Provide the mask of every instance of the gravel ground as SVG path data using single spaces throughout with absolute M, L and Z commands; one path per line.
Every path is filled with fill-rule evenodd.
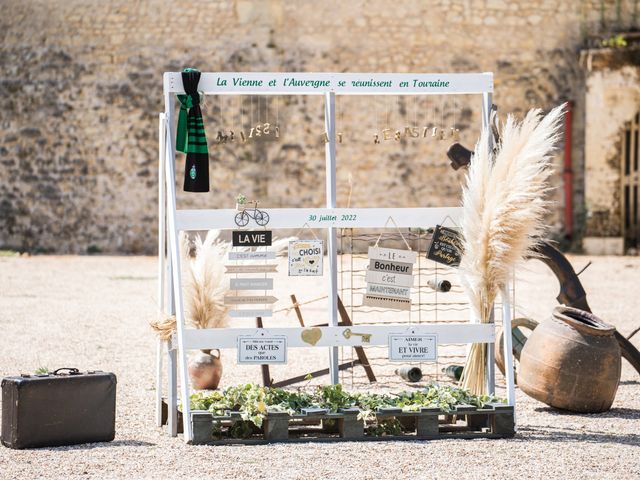
M 444 440 L 424 442 L 381 442 L 210 447 L 185 445 L 180 438 L 171 438 L 155 425 L 154 403 L 155 339 L 147 324 L 155 316 L 156 294 L 156 261 L 149 257 L 0 257 L 0 376 L 31 372 L 39 367 L 77 366 L 83 370 L 102 369 L 118 374 L 117 435 L 112 443 L 21 451 L 0 448 L 0 478 L 182 478 L 268 478 L 273 479 L 324 478 L 495 478 L 640 478 L 640 376 L 624 361 L 622 379 L 612 411 L 598 415 L 573 415 L 557 412 L 517 392 L 518 433 L 513 440 Z M 576 269 L 593 259 L 593 265 L 581 276 L 593 310 L 625 334 L 640 325 L 636 313 L 640 308 L 637 286 L 640 257 L 571 257 Z M 518 283 L 517 298 L 520 309 L 540 320 L 550 314 L 558 288 L 540 262 L 532 262 Z M 235 367 L 227 351 L 223 383 L 260 379 L 256 367 Z M 302 300 L 313 294 L 313 285 L 295 286 Z M 310 320 L 322 316 L 320 305 L 308 308 Z M 282 321 L 294 326 L 295 318 L 290 315 Z M 318 368 L 324 357 L 316 357 Z M 634 343 L 640 346 L 640 334 Z

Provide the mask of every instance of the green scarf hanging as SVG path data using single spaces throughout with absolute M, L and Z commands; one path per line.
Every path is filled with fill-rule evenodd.
M 185 95 L 177 95 L 181 105 L 178 120 L 176 139 L 176 150 L 186 153 L 184 187 L 184 191 L 195 192 L 209 192 L 208 151 L 207 142 L 200 105 L 200 97 L 197 89 L 201 74 L 197 69 L 187 68 L 182 71 L 182 78 Z

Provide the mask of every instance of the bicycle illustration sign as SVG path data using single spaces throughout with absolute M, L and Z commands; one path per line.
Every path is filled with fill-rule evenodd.
M 250 219 L 253 219 L 258 226 L 266 226 L 268 223 L 270 218 L 267 212 L 258 208 L 259 201 L 256 200 L 252 201 L 247 200 L 244 195 L 238 195 L 236 202 L 236 209 L 239 210 L 235 217 L 235 223 L 240 227 L 246 227 L 249 223 Z

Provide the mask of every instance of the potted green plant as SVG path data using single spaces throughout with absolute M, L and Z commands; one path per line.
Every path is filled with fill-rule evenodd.
M 244 209 L 247 203 L 247 197 L 243 194 L 238 194 L 236 198 L 236 210 L 240 210 L 239 211 Z

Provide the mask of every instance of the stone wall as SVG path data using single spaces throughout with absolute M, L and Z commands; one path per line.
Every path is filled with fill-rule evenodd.
M 193 65 L 203 71 L 305 71 L 456 72 L 493 71 L 496 77 L 494 101 L 503 113 L 521 114 L 531 107 L 549 108 L 569 98 L 576 101 L 574 144 L 577 204 L 581 204 L 582 186 L 583 76 L 577 58 L 587 30 L 600 22 L 600 2 L 537 0 L 517 2 L 498 0 L 374 1 L 181 1 L 179 6 L 167 0 L 28 0 L 3 0 L 0 23 L 0 246 L 23 250 L 80 253 L 89 251 L 153 253 L 157 242 L 157 113 L 163 109 L 161 73 Z M 321 97 L 243 98 L 208 99 L 203 109 L 211 146 L 211 194 L 179 194 L 181 207 L 230 207 L 237 192 L 261 199 L 264 206 L 316 206 L 324 203 L 323 110 Z M 424 206 L 457 204 L 461 174 L 450 169 L 444 155 L 447 142 L 407 142 L 373 145 L 372 132 L 382 126 L 402 127 L 422 123 L 435 116 L 443 125 L 460 127 L 463 142 L 471 147 L 478 135 L 480 101 L 459 96 L 454 99 L 431 98 L 417 102 L 411 98 L 351 98 L 338 101 L 338 123 L 345 140 L 338 150 L 338 204 L 344 205 L 351 189 L 351 206 Z M 275 119 L 284 132 L 279 143 L 258 143 L 243 147 L 212 145 L 217 127 L 246 126 L 257 119 Z M 563 206 L 560 202 L 549 223 L 558 231 Z M 178 177 L 181 182 L 183 159 L 178 158 Z M 610 12 L 614 2 L 605 2 Z
M 583 60 L 587 70 L 586 86 L 585 167 L 585 194 L 586 218 L 584 247 L 587 252 L 597 254 L 622 254 L 624 250 L 624 242 L 622 234 L 622 208 L 621 165 L 622 137 L 625 127 L 640 111 L 640 49 L 634 49 L 622 53 L 610 50 L 584 51 Z

